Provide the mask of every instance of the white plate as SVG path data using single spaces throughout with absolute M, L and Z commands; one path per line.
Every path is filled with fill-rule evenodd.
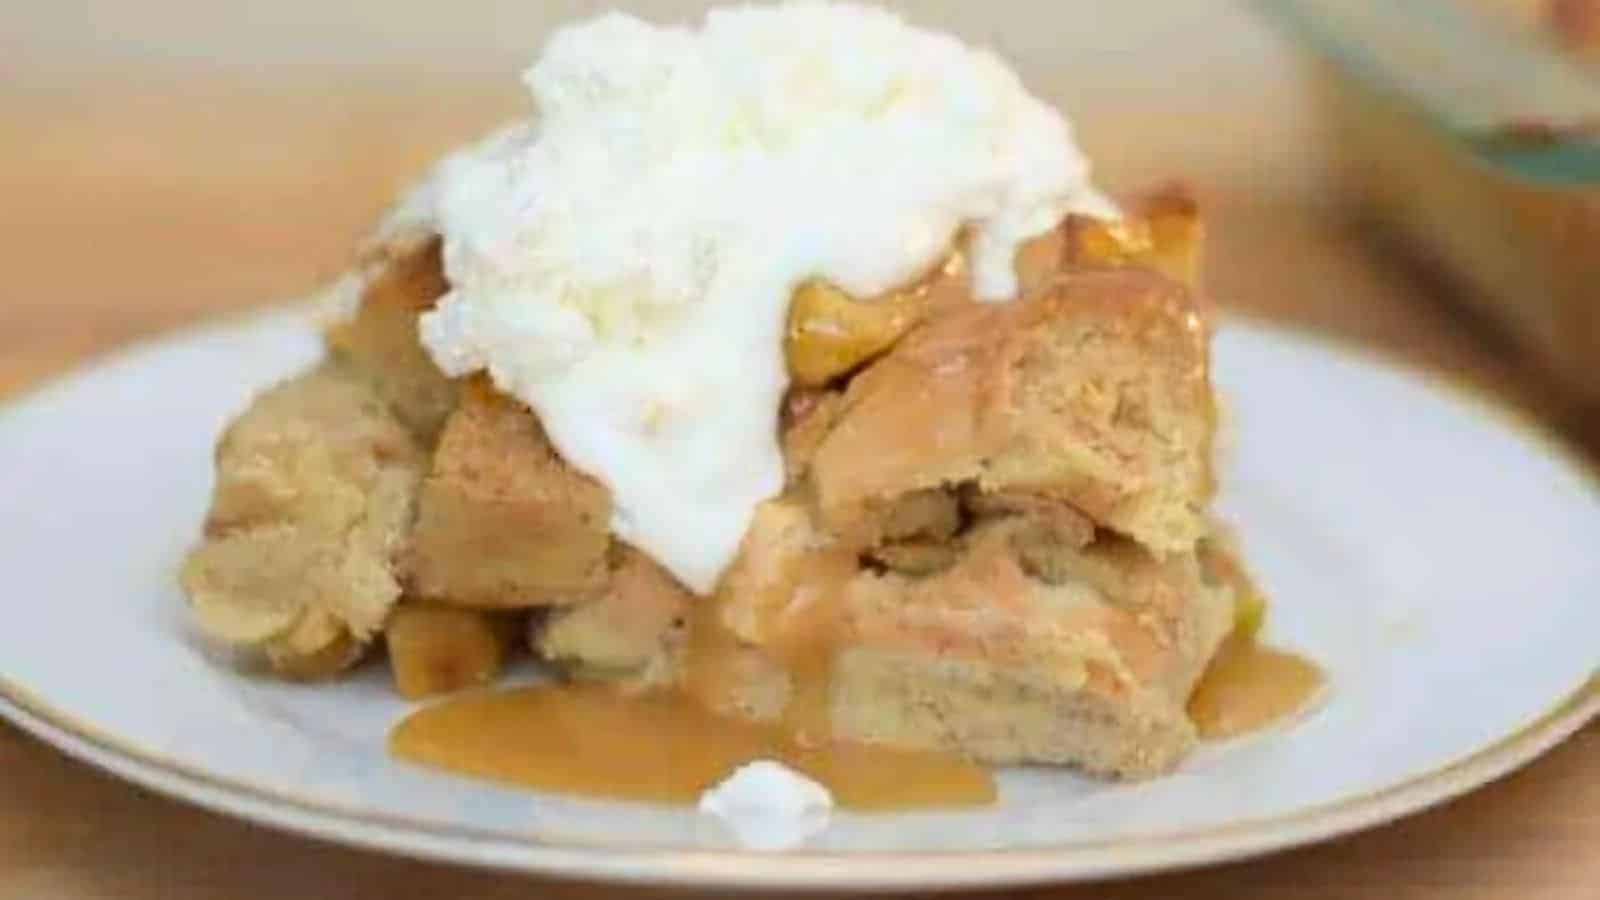
M 983 812 L 842 816 L 801 850 L 777 855 L 742 851 L 715 822 L 686 811 L 508 791 L 399 764 L 385 756 L 385 732 L 406 710 L 376 670 L 335 686 L 299 687 L 242 676 L 205 654 L 188 631 L 173 573 L 206 507 L 213 438 L 253 391 L 312 360 L 318 345 L 299 312 L 281 312 L 184 334 L 124 354 L 0 411 L 0 562 L 8 610 L 0 634 L 0 712 L 67 751 L 130 779 L 223 812 L 342 842 L 471 864 L 608 879 L 696 884 L 876 888 L 1078 879 L 1230 859 L 1329 837 L 1425 807 L 1505 773 L 1567 736 L 1600 708 L 1600 553 L 1600 494 L 1583 469 L 1543 440 L 1417 378 L 1349 351 L 1263 326 L 1235 323 L 1217 339 L 1217 379 L 1232 399 L 1238 427 L 1224 501 L 1273 600 L 1271 637 L 1320 661 L 1332 675 L 1328 701 L 1290 728 L 1201 750 L 1173 776 L 1139 785 L 1105 784 L 1053 769 L 1002 772 L 1000 804 Z

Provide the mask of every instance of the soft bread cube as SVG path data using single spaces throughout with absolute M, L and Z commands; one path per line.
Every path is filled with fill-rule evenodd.
M 817 445 L 809 468 L 824 527 L 837 534 L 859 533 L 907 493 L 968 484 L 983 492 L 1029 493 L 1052 497 L 1161 553 L 1190 551 L 1207 527 L 1204 511 L 1211 494 L 1212 401 L 1208 375 L 1207 337 L 1189 290 L 1156 272 L 1128 269 L 1081 271 L 1062 276 L 1019 303 L 956 306 L 918 329 L 850 382 L 833 426 Z
M 289 677 L 323 677 L 351 665 L 384 622 L 401 591 L 395 565 L 410 524 L 425 457 L 413 437 L 363 378 L 333 363 L 264 392 L 226 431 L 215 453 L 217 481 L 201 544 L 187 557 L 180 578 L 202 631 L 226 643 L 264 650 L 274 669 Z
M 389 664 L 397 692 L 411 700 L 489 683 L 498 676 L 517 630 L 516 618 L 503 614 L 424 603 L 405 602 L 394 609 L 385 631 Z
M 475 379 L 464 389 L 459 407 L 448 419 L 420 494 L 409 562 L 410 587 L 415 595 L 446 604 L 485 608 L 515 608 L 568 604 L 597 594 L 605 585 L 611 502 L 606 488 L 569 466 L 556 453 L 533 413 L 515 400 L 496 391 L 484 379 Z
M 962 559 L 952 569 L 928 578 L 864 574 L 852 581 L 844 603 L 844 636 L 830 675 L 830 709 L 833 732 L 840 737 L 911 748 L 944 748 L 992 763 L 1040 762 L 1069 763 L 1097 773 L 1138 778 L 1168 770 L 1192 748 L 1197 736 L 1185 710 L 1187 697 L 1232 623 L 1232 592 L 1203 582 L 1193 554 L 1158 559 L 1127 539 L 1111 537 L 1070 554 L 1050 581 L 1028 574 L 1009 545 L 1006 523 L 975 532 Z
M 563 666 L 570 674 L 593 678 L 625 678 L 641 684 L 670 680 L 672 656 L 682 638 L 695 597 L 645 554 L 619 543 L 613 546 L 611 571 L 606 587 L 598 596 L 573 606 L 553 611 L 534 635 L 534 648 L 543 658 Z
M 418 340 L 417 325 L 419 315 L 430 309 L 448 289 L 442 271 L 440 243 L 437 237 L 375 248 L 365 266 L 371 274 L 353 318 L 330 325 L 324 336 L 332 353 L 366 376 L 406 425 L 413 429 L 426 446 L 431 446 L 456 402 L 457 384 L 436 367 Z
M 1193 553 L 1159 558 L 1127 539 L 1104 533 L 1083 546 L 1071 540 L 1048 544 L 1048 565 L 1029 565 L 1019 549 L 1018 534 L 1040 524 L 1033 511 L 992 514 L 960 538 L 942 545 L 954 561 L 928 576 L 839 567 L 851 560 L 814 527 L 798 504 L 778 502 L 763 507 L 732 577 L 717 598 L 721 623 L 741 641 L 740 671 L 756 682 L 724 689 L 723 697 L 776 696 L 754 709 L 727 703 L 723 711 L 766 717 L 782 714 L 797 689 L 787 661 L 813 643 L 830 657 L 825 667 L 798 677 L 822 680 L 823 707 L 833 736 L 914 749 L 949 749 L 988 762 L 1060 762 L 1127 778 L 1166 771 L 1192 747 L 1197 737 L 1184 709 L 1188 695 L 1234 621 L 1232 586 L 1207 578 Z M 760 652 L 778 664 L 756 665 L 747 657 Z

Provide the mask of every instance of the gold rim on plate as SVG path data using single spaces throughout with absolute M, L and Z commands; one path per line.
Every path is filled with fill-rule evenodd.
M 907 887 L 997 885 L 1129 875 L 1241 859 L 1343 835 L 1429 808 L 1513 771 L 1565 740 L 1600 712 L 1599 671 L 1553 707 L 1505 737 L 1449 763 L 1396 784 L 1283 815 L 1177 832 L 1074 842 L 1047 847 L 1009 850 L 852 853 L 797 851 L 775 854 L 603 843 L 589 840 L 440 824 L 336 804 L 218 775 L 124 741 L 54 707 L 9 680 L 0 679 L 0 711 L 28 732 L 74 757 L 138 784 L 220 812 L 334 842 L 440 860 L 539 874 L 577 876 L 625 882 L 697 885 L 882 889 Z
M 332 842 L 492 868 L 623 882 L 697 885 L 867 889 L 1018 884 L 1127 875 L 1235 860 L 1340 836 L 1429 808 L 1513 771 L 1561 742 L 1600 714 L 1600 671 L 1597 667 L 1576 689 L 1505 737 L 1401 782 L 1285 814 L 1175 832 L 1081 841 L 1037 848 L 970 851 L 825 852 L 802 850 L 776 854 L 598 842 L 591 839 L 444 824 L 340 804 L 219 775 L 124 740 L 53 706 L 20 684 L 0 676 L 0 712 L 27 732 L 75 757 L 135 783 L 209 809 Z M 1523 411 L 1482 390 L 1375 350 L 1296 328 L 1253 320 L 1250 327 L 1414 377 L 1507 426 L 1586 479 L 1600 497 L 1600 477 L 1582 455 Z M 260 315 L 262 320 L 282 316 L 282 311 Z

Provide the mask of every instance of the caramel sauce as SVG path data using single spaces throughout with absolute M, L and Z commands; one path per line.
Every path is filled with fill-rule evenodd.
M 461 774 L 518 786 L 623 801 L 689 805 L 744 763 L 772 758 L 826 785 L 840 807 L 869 811 L 972 807 L 994 803 L 997 788 L 988 769 L 949 754 L 898 750 L 838 740 L 830 727 L 831 676 L 839 646 L 849 643 L 848 624 L 838 607 L 855 564 L 852 557 L 820 552 L 803 554 L 808 576 L 804 586 L 787 577 L 762 587 L 772 595 L 756 597 L 756 628 L 765 640 L 760 651 L 747 645 L 724 623 L 726 597 L 707 598 L 690 611 L 680 688 L 636 695 L 601 685 L 542 686 L 464 694 L 415 712 L 392 732 L 389 749 L 399 758 Z M 1263 728 L 1302 711 L 1325 683 L 1320 669 L 1296 655 L 1258 645 L 1246 631 L 1226 640 L 1189 701 L 1188 711 L 1203 738 L 1224 739 Z M 761 683 L 775 687 L 764 696 L 748 693 Z M 744 716 L 717 712 L 742 709 Z
M 788 673 L 790 689 L 783 715 L 783 725 L 796 742 L 806 746 L 820 746 L 832 741 L 831 710 L 832 671 L 838 648 L 843 644 L 840 608 L 848 581 L 855 573 L 855 558 L 835 552 L 816 552 L 799 564 L 811 567 L 811 578 L 804 588 L 789 587 L 790 602 L 764 624 L 764 633 L 771 636 L 767 648 Z
M 729 696 L 730 686 L 741 683 L 742 646 L 737 637 L 721 623 L 721 603 L 696 601 L 689 612 L 687 626 L 687 643 L 684 651 L 682 684 L 687 695 L 709 709 L 728 709 L 734 702 Z
M 850 579 L 858 572 L 855 554 L 820 547 L 787 558 L 772 580 L 745 586 L 740 602 L 753 621 L 745 624 L 759 636 L 759 649 L 750 646 L 725 625 L 725 606 L 736 601 L 728 590 L 697 603 L 690 616 L 688 644 L 682 660 L 686 692 L 712 710 L 758 707 L 760 718 L 777 717 L 796 745 L 821 746 L 832 741 L 831 710 L 832 673 L 838 648 L 847 642 L 841 606 Z M 751 683 L 753 667 L 765 668 L 765 676 L 782 694 L 755 705 L 736 693 Z
M 1295 654 L 1263 646 L 1251 638 L 1235 635 L 1224 643 L 1189 700 L 1188 712 L 1203 739 L 1226 739 L 1262 729 L 1292 716 L 1306 708 L 1326 684 L 1323 672 L 1313 663 Z
M 707 707 L 709 696 L 686 691 L 629 694 L 601 685 L 539 686 L 465 694 L 419 710 L 400 723 L 390 736 L 390 751 L 398 758 L 464 775 L 517 786 L 623 801 L 690 805 L 739 766 L 756 759 L 775 759 L 828 786 L 839 806 L 864 811 L 973 807 L 994 803 L 997 788 L 988 769 L 948 754 L 900 750 L 828 739 L 826 735 L 826 656 L 817 651 L 807 658 L 798 653 L 790 671 L 794 686 L 780 719 L 763 723 L 716 714 Z M 1189 701 L 1188 711 L 1203 738 L 1224 739 L 1262 729 L 1302 711 L 1325 684 L 1321 670 L 1304 658 L 1236 636 L 1225 642 Z M 742 679 L 721 666 L 739 666 L 735 637 L 697 618 L 697 670 L 704 690 L 717 683 L 719 674 Z
M 401 759 L 465 775 L 525 787 L 618 800 L 688 805 L 738 767 L 755 759 L 774 759 L 828 786 L 838 806 L 867 812 L 991 805 L 997 796 L 993 777 L 986 768 L 950 754 L 903 750 L 837 740 L 830 731 L 829 696 L 839 616 L 835 606 L 838 591 L 818 591 L 764 607 L 760 629 L 773 637 L 763 656 L 741 642 L 721 621 L 721 605 L 713 600 L 698 603 L 690 616 L 682 690 L 630 695 L 603 685 L 544 686 L 466 694 L 418 711 L 398 725 L 390 737 L 390 751 Z M 753 681 L 750 666 L 768 665 L 788 686 L 768 722 L 719 714 L 713 710 L 748 705 L 736 692 Z
M 983 806 L 993 802 L 997 793 L 991 774 L 981 766 L 944 754 L 904 751 L 840 742 L 811 746 L 796 741 L 784 723 L 765 724 L 718 716 L 681 692 L 629 695 L 601 686 L 560 685 L 469 693 L 417 711 L 397 726 L 390 738 L 390 751 L 399 758 L 461 774 L 513 785 L 608 799 L 669 804 L 691 804 L 740 765 L 759 758 L 775 759 L 828 786 L 839 806 L 866 811 Z

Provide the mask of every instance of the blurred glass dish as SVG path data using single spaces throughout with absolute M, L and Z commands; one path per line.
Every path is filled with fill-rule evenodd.
M 1432 0 L 1396 4 L 1374 0 L 1261 0 L 1257 2 L 1320 62 L 1315 87 L 1328 127 L 1328 144 L 1341 195 L 1359 206 L 1363 216 L 1396 235 L 1407 248 L 1461 280 L 1463 301 L 1498 324 L 1563 385 L 1588 401 L 1600 396 L 1600 221 L 1600 78 L 1568 50 L 1582 32 L 1577 3 L 1549 2 L 1511 18 L 1485 15 L 1484 3 Z M 1532 9 L 1536 0 L 1497 0 L 1496 6 Z M 1505 27 L 1507 20 L 1535 24 L 1530 28 Z
M 1600 0 L 1458 0 L 1485 12 L 1495 19 L 1521 31 L 1536 40 L 1550 43 L 1581 58 L 1600 64 Z

